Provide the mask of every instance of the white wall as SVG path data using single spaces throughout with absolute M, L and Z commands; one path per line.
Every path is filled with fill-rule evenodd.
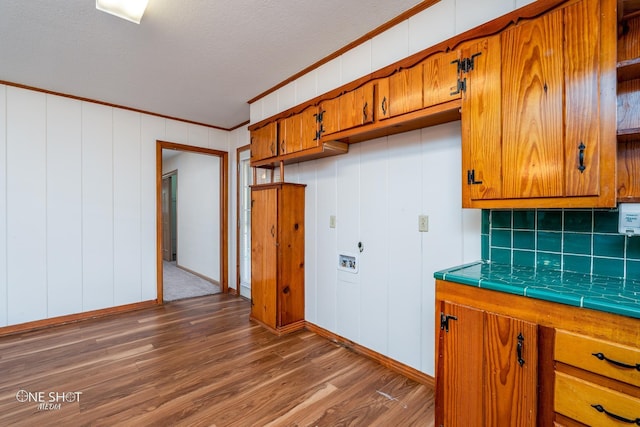
M 287 181 L 306 183 L 306 256 L 305 267 L 307 320 L 362 345 L 434 376 L 434 271 L 481 258 L 480 211 L 461 209 L 461 151 L 460 123 L 456 122 L 352 145 L 347 155 L 293 165 L 286 170 Z M 429 8 L 252 104 L 250 108 L 251 123 L 257 122 L 308 100 L 531 2 L 531 0 L 442 0 Z M 359 240 L 364 244 L 358 275 L 337 271 L 336 256 L 339 251 L 356 252 Z M 429 215 L 429 233 L 418 233 L 418 214 Z M 337 228 L 329 229 L 329 215 L 337 215 Z
M 220 157 L 190 152 L 185 151 L 166 160 L 163 164 L 163 173 L 177 171 L 177 264 L 182 267 L 191 270 L 219 283 L 221 277 L 220 272 Z
M 0 84 L 0 326 L 4 326 L 132 303 L 156 299 L 156 139 L 227 151 L 229 147 L 229 132 L 130 111 Z

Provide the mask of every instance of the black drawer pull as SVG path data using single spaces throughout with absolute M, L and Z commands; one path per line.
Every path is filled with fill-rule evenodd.
M 628 364 L 611 359 L 607 358 L 603 353 L 593 353 L 592 355 L 599 359 L 600 360 L 604 360 L 616 366 L 628 369 L 635 369 L 640 372 L 640 363 L 633 365 Z
M 633 420 L 632 419 L 628 419 L 608 411 L 601 405 L 597 404 L 593 404 L 592 407 L 598 411 L 598 412 L 603 413 L 610 417 L 622 422 L 630 424 L 635 424 L 640 426 L 640 418 L 637 418 Z

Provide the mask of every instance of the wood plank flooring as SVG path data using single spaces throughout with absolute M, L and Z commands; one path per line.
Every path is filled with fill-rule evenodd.
M 417 383 L 343 347 L 306 330 L 278 337 L 249 320 L 249 302 L 241 298 L 221 294 L 168 303 L 163 306 L 0 338 L 0 425 L 49 426 L 114 425 L 151 426 L 434 426 L 434 393 L 432 387 Z

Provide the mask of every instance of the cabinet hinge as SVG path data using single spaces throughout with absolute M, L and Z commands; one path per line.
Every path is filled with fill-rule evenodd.
M 476 181 L 475 178 L 475 170 L 473 169 L 467 171 L 467 184 L 470 185 L 475 185 L 482 184 L 482 181 Z
M 467 91 L 466 90 L 466 78 L 465 78 L 461 80 L 458 78 L 457 82 L 457 86 L 456 91 L 450 93 L 450 95 L 455 95 L 461 92 Z
M 467 58 L 457 59 L 451 62 L 453 64 L 457 64 L 457 72 L 467 73 L 474 69 L 474 63 L 477 56 L 481 55 L 481 52 L 477 52 Z
M 314 116 L 317 123 L 322 123 L 323 119 L 323 116 L 326 111 L 322 111 L 313 115 Z
M 441 321 L 440 328 L 441 330 L 445 330 L 445 332 L 449 332 L 449 320 L 458 320 L 456 316 L 448 315 L 447 315 L 442 312 L 441 311 L 440 318 L 440 323 Z

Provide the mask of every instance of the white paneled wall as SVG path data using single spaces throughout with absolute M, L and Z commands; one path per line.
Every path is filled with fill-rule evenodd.
M 0 326 L 4 326 L 156 299 L 156 139 L 229 151 L 229 132 L 102 105 L 4 85 L 0 85 Z
M 0 84 L 0 163 L 3 167 L 0 170 L 0 326 L 5 326 L 8 322 L 8 306 L 7 302 L 8 298 L 7 243 L 7 181 L 6 156 L 7 152 L 6 135 L 6 95 L 7 87 Z
M 82 224 L 82 103 L 66 98 L 46 96 L 47 118 L 47 160 L 46 164 L 47 178 L 47 278 L 48 312 L 49 316 L 59 316 L 75 313 L 82 310 L 82 228 L 78 225 Z
M 37 319 L 37 313 L 47 312 L 46 227 L 46 197 L 47 193 L 46 156 L 46 95 L 15 88 L 7 88 L 7 146 L 6 150 L 7 196 L 7 243 L 8 318 L 9 323 L 19 323 Z

